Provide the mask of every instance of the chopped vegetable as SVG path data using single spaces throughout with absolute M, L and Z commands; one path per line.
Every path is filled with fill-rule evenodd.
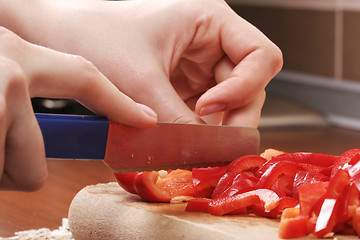
M 189 199 L 185 211 L 190 212 L 203 212 L 218 216 L 229 214 L 243 214 L 252 213 L 258 216 L 280 219 L 279 238 L 286 239 L 302 237 L 311 234 L 318 238 L 331 237 L 337 234 L 354 234 L 360 236 L 360 149 L 352 149 L 339 156 L 303 152 L 295 153 L 286 153 L 272 149 L 259 156 L 250 155 L 238 158 L 226 167 L 220 167 L 198 168 L 190 170 L 179 170 L 169 171 L 115 174 L 120 186 L 130 193 L 137 194 L 145 200 L 155 202 L 169 202 L 173 199 Z

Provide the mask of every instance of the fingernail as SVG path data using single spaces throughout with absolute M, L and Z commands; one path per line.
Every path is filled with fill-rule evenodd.
M 225 104 L 221 103 L 216 103 L 212 104 L 205 106 L 200 109 L 199 114 L 201 116 L 203 116 L 218 112 L 225 110 L 226 106 Z
M 149 107 L 145 105 L 138 103 L 137 103 L 140 108 L 149 116 L 153 118 L 157 118 L 157 115 L 155 111 Z

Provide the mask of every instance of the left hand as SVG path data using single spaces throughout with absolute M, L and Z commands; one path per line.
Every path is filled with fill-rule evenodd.
M 34 26 L 41 31 L 29 28 L 24 35 L 29 40 L 58 50 L 83 56 L 95 64 L 117 87 L 121 91 L 136 101 L 147 105 L 157 112 L 159 121 L 190 123 L 203 123 L 204 118 L 207 123 L 221 123 L 229 125 L 257 126 L 265 96 L 265 86 L 282 68 L 282 55 L 280 50 L 256 28 L 239 16 L 222 0 L 140 0 L 126 1 L 76 0 L 72 1 L 40 0 L 40 21 L 34 20 Z M 210 120 L 202 117 L 212 115 Z

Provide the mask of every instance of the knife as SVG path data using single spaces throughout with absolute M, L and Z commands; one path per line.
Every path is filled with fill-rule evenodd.
M 219 166 L 226 165 L 240 156 L 258 154 L 260 134 L 257 129 L 231 126 L 167 123 L 158 123 L 154 127 L 142 129 L 128 126 L 111 121 L 101 116 L 45 114 L 36 113 L 36 117 L 43 135 L 47 159 L 67 159 L 102 160 L 116 172 L 129 172 L 184 168 Z

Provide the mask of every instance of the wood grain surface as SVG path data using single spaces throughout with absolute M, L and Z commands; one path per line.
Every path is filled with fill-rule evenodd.
M 38 191 L 30 193 L 4 191 L 0 193 L 0 237 L 7 237 L 12 236 L 14 232 L 23 230 L 43 228 L 57 229 L 61 223 L 62 218 L 67 217 L 70 204 L 77 192 L 87 185 L 99 183 L 106 183 L 115 180 L 111 171 L 101 162 L 75 161 L 64 161 L 48 160 L 49 176 L 48 180 L 43 188 Z M 333 154 L 339 154 L 351 148 L 360 148 L 360 132 L 351 130 L 336 128 L 326 127 L 324 128 L 293 128 L 261 129 L 261 151 L 267 148 L 277 148 L 288 152 L 305 151 Z

